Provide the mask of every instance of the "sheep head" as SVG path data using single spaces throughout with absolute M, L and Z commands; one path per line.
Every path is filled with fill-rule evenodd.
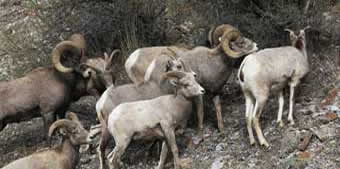
M 122 52 L 118 49 L 115 50 L 114 49 L 110 55 L 110 57 L 105 51 L 104 54 L 104 59 L 100 58 L 88 59 L 86 62 L 86 63 L 80 65 L 85 67 L 85 71 L 83 73 L 83 77 L 87 78 L 95 74 L 98 77 L 102 84 L 104 84 L 106 88 L 107 88 L 114 83 L 115 79 L 115 75 L 113 71 L 113 66 L 112 68 L 113 63 L 112 61 L 114 56 L 117 54 L 119 54 Z
M 61 62 L 61 56 L 64 52 L 68 51 L 72 53 L 74 55 L 80 56 L 81 58 L 85 57 L 84 52 L 85 54 L 86 47 L 86 43 L 85 39 L 82 35 L 78 34 L 73 34 L 70 39 L 70 40 L 59 42 L 61 43 L 57 44 L 52 53 L 52 62 L 54 66 L 58 71 L 66 73 L 72 72 L 74 69 L 69 67 L 65 67 Z
M 305 35 L 305 30 L 306 30 L 312 27 L 308 26 L 306 27 L 305 28 L 300 30 L 299 35 L 296 35 L 293 30 L 286 28 L 287 29 L 283 29 L 288 32 L 289 32 L 289 34 L 292 47 L 293 46 L 300 50 L 304 49 L 306 44 Z
M 220 45 L 224 51 L 229 57 L 234 58 L 238 58 L 245 55 L 252 53 L 258 50 L 257 45 L 256 43 L 249 39 L 245 37 L 241 36 L 241 34 L 239 30 L 232 26 L 228 24 L 224 24 L 219 26 L 215 29 L 214 33 L 209 33 L 214 37 L 209 37 L 209 39 L 211 39 L 213 47 L 215 46 L 219 47 Z
M 162 78 L 169 79 L 171 84 L 175 87 L 178 92 L 183 94 L 184 97 L 189 98 L 204 94 L 206 92 L 205 91 L 201 85 L 196 81 L 196 73 L 191 71 L 192 72 L 173 71 L 171 71 L 166 73 L 162 76 L 164 77 Z
M 88 132 L 83 126 L 80 122 L 76 114 L 72 112 L 70 112 L 66 117 L 68 118 L 66 119 L 59 120 L 55 122 L 50 126 L 48 136 L 50 137 L 54 134 L 57 129 L 60 129 L 64 135 L 64 137 L 68 137 L 73 145 L 78 145 L 85 144 L 89 143 L 89 134 Z

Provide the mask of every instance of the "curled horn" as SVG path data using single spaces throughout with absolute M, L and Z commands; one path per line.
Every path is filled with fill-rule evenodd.
M 171 71 L 164 74 L 165 78 L 175 78 L 179 79 L 183 78 L 186 74 L 184 72 L 178 71 Z
M 303 31 L 304 31 L 311 28 L 311 26 L 309 25 L 307 26 L 304 28 L 303 27 Z
M 178 59 L 181 63 L 183 67 L 186 72 L 192 72 L 192 71 L 191 67 L 186 65 L 182 59 Z
M 294 31 L 293 31 L 290 29 L 287 28 L 283 30 L 286 31 L 290 33 L 290 34 L 294 34 L 295 35 Z
M 121 50 L 120 49 L 116 49 L 112 51 L 110 57 L 111 58 L 116 54 L 118 53 L 119 55 L 121 52 Z
M 220 42 L 216 42 L 218 41 L 218 36 L 216 40 L 216 37 L 214 37 L 215 33 L 215 31 L 216 27 L 214 26 L 212 27 L 211 28 L 208 33 L 208 40 L 211 48 L 215 47 L 215 45 L 216 45 Z
M 172 60 L 176 60 L 176 57 L 178 57 L 177 53 L 170 47 L 167 47 L 167 51 L 168 49 L 171 53 L 172 54 L 168 55 Z
M 223 36 L 221 38 L 221 44 L 224 51 L 229 57 L 234 58 L 238 58 L 242 56 L 243 54 L 243 52 L 237 52 L 231 49 L 229 45 L 230 41 L 233 41 L 239 39 L 241 35 L 240 36 L 240 31 L 233 27 L 234 26 L 228 25 L 224 25 L 221 29 L 223 28 L 224 30 Z M 215 33 L 217 31 L 216 29 Z
M 71 36 L 70 40 L 66 41 L 63 41 L 58 44 L 57 44 L 52 53 L 52 62 L 54 66 L 58 71 L 66 73 L 70 72 L 74 71 L 72 70 L 74 69 L 63 66 L 60 61 L 61 56 L 64 51 L 69 50 L 78 55 L 83 55 L 86 47 L 86 43 L 84 38 L 82 35 L 78 34 L 75 34 Z
M 56 129 L 61 128 L 68 128 L 68 129 L 72 128 L 76 128 L 78 125 L 78 124 L 70 120 L 66 119 L 61 119 L 63 120 L 59 120 L 55 122 L 51 125 L 49 129 L 48 136 L 51 137 L 54 133 Z

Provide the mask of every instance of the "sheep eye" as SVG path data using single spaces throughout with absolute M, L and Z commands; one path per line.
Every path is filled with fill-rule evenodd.
M 178 65 L 177 68 L 180 69 L 183 67 L 180 65 Z

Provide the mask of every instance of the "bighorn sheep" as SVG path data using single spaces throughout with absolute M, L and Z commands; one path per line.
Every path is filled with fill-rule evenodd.
M 251 145 L 255 143 L 252 128 L 252 123 L 254 123 L 254 127 L 259 140 L 260 144 L 268 147 L 269 145 L 263 135 L 260 127 L 259 120 L 262 110 L 268 98 L 270 91 L 275 91 L 279 93 L 279 109 L 277 122 L 282 126 L 283 124 L 281 119 L 282 115 L 284 102 L 283 89 L 287 84 L 290 88 L 289 111 L 288 119 L 290 124 L 294 124 L 293 115 L 294 93 L 295 87 L 300 83 L 300 79 L 304 77 L 308 73 L 309 69 L 308 57 L 306 50 L 305 29 L 309 28 L 302 29 L 297 37 L 292 30 L 286 29 L 285 30 L 290 32 L 290 37 L 292 44 L 292 46 L 279 47 L 275 48 L 264 49 L 247 56 L 242 63 L 238 73 L 238 78 L 245 97 L 246 105 L 246 110 L 247 128 Z
M 115 107 L 122 103 L 143 100 L 155 98 L 166 94 L 170 94 L 174 93 L 173 88 L 169 81 L 163 79 L 158 82 L 152 81 L 147 81 L 137 86 L 134 84 L 128 84 L 116 87 L 111 86 L 106 90 L 98 101 L 96 105 L 97 116 L 100 122 L 101 132 L 101 137 L 98 149 L 97 149 L 100 161 L 100 168 L 104 169 L 105 161 L 105 152 L 109 139 L 109 133 L 107 129 L 107 122 L 109 115 Z M 150 78 L 147 74 L 152 73 L 154 65 L 165 64 L 160 66 L 167 71 L 188 71 L 192 74 L 196 75 L 178 59 L 165 57 L 167 61 L 161 63 L 157 62 L 160 60 L 154 60 L 151 64 L 150 69 L 147 70 L 146 78 Z M 91 134 L 95 135 L 95 132 L 91 132 Z
M 109 116 L 108 125 L 108 129 L 110 133 L 114 138 L 116 144 L 114 150 L 109 154 L 110 162 L 110 168 L 119 169 L 120 158 L 132 139 L 136 140 L 139 139 L 165 138 L 166 141 L 163 141 L 162 149 L 158 169 L 162 169 L 168 152 L 168 148 L 170 148 L 173 154 L 175 169 L 178 169 L 180 164 L 177 145 L 176 146 L 175 133 L 175 129 L 185 127 L 192 110 L 192 105 L 191 98 L 205 93 L 204 89 L 196 82 L 194 74 L 177 71 L 172 71 L 165 74 L 165 78 L 175 78 L 172 82 L 177 89 L 177 94 L 167 95 L 161 96 L 154 99 L 119 104 Z
M 217 35 L 222 42 L 215 48 L 211 49 L 204 47 L 196 47 L 190 50 L 175 47 L 171 47 L 172 51 L 178 55 L 183 61 L 197 73 L 198 77 L 198 81 L 206 90 L 215 95 L 213 100 L 216 108 L 217 117 L 219 130 L 223 130 L 223 121 L 221 113 L 221 109 L 220 98 L 218 93 L 224 85 L 232 71 L 232 59 L 240 57 L 256 51 L 257 49 L 257 45 L 249 39 L 242 37 L 237 29 L 230 25 L 221 25 L 215 33 L 223 32 L 223 36 Z M 135 83 L 142 83 L 141 79 L 145 76 L 147 68 L 148 68 L 152 60 L 156 58 L 158 59 L 165 56 L 160 54 L 162 53 L 169 48 L 169 47 L 150 47 L 146 48 L 140 48 L 133 52 L 125 62 L 125 68 L 131 80 Z M 198 128 L 201 132 L 203 128 L 203 119 L 204 115 L 203 108 L 203 102 L 202 95 L 196 99 L 196 103 L 198 116 Z M 234 42 L 236 43 L 229 43 Z
M 111 59 L 104 60 L 101 58 L 91 59 L 91 62 L 97 61 L 98 65 L 87 62 L 85 61 L 90 61 L 84 54 L 86 47 L 85 38 L 79 34 L 73 34 L 69 40 L 61 42 L 56 46 L 52 53 L 52 59 L 54 67 L 36 68 L 24 77 L 6 82 L 0 82 L 0 131 L 9 123 L 30 119 L 34 117 L 41 116 L 43 117 L 46 133 L 50 124 L 54 121 L 56 113 L 63 115 L 68 106 L 72 100 L 76 100 L 87 93 L 90 89 L 89 81 L 94 81 L 98 84 L 102 83 L 106 85 L 91 85 L 98 88 L 95 89 L 102 93 L 104 89 L 97 86 L 107 86 L 114 82 L 102 82 L 106 80 L 100 81 L 96 79 L 108 79 L 102 76 L 108 76 L 105 72 L 93 74 L 88 68 L 83 72 L 79 65 L 73 68 L 63 66 L 60 61 L 61 55 L 66 52 L 70 52 L 75 55 L 81 56 L 85 63 L 81 64 L 89 68 L 88 65 L 99 70 L 102 65 L 110 65 Z
M 14 161 L 1 169 L 75 169 L 79 159 L 79 147 L 80 145 L 89 143 L 88 131 L 84 129 L 78 118 L 75 114 L 71 112 L 66 115 L 66 119 L 59 120 L 53 123 L 49 129 L 49 138 L 59 129 L 63 135 L 63 139 L 61 144 L 54 148 L 39 152 L 33 154 L 23 158 Z

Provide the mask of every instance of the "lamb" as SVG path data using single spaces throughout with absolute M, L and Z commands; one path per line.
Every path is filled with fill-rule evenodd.
M 33 154 L 14 161 L 1 169 L 75 169 L 79 159 L 79 149 L 80 145 L 89 143 L 91 141 L 88 136 L 88 131 L 83 127 L 75 113 L 71 112 L 66 115 L 66 119 L 59 120 L 53 123 L 49 129 L 49 138 L 58 130 L 62 131 L 63 135 L 63 139 L 61 144 L 53 148 L 39 152 Z
M 230 25 L 221 25 L 215 30 L 216 35 L 213 37 L 219 37 L 221 43 L 219 43 L 216 47 L 212 49 L 200 46 L 190 50 L 177 47 L 169 47 L 165 46 L 161 47 L 150 47 L 138 49 L 129 56 L 125 63 L 125 68 L 131 80 L 137 84 L 141 83 L 152 60 L 156 58 L 159 59 L 166 56 L 160 54 L 169 49 L 169 48 L 181 58 L 185 64 L 192 68 L 197 74 L 198 81 L 208 92 L 213 94 L 214 96 L 213 100 L 215 105 L 219 130 L 223 131 L 224 126 L 222 116 L 222 109 L 220 101 L 219 93 L 232 72 L 232 60 L 254 52 L 257 50 L 257 45 L 249 39 L 242 37 L 240 32 L 237 29 Z M 203 120 L 204 116 L 203 107 L 203 100 L 201 96 L 195 100 L 198 117 L 198 126 L 199 134 L 203 129 Z
M 109 65 L 112 60 L 99 58 L 88 59 L 84 54 L 86 49 L 86 43 L 84 37 L 78 33 L 71 36 L 70 40 L 63 41 L 56 45 L 56 46 L 52 53 L 52 57 L 53 67 L 37 68 L 32 71 L 25 76 L 8 82 L 0 82 L 0 131 L 9 123 L 18 122 L 40 116 L 43 117 L 46 133 L 48 132 L 48 128 L 53 121 L 55 121 L 56 114 L 63 116 L 68 106 L 73 100 L 77 100 L 82 96 L 87 95 L 91 89 L 98 90 L 98 93 L 103 92 L 103 88 L 99 88 L 98 86 L 107 86 L 114 83 L 109 81 L 104 82 L 108 74 L 104 72 L 92 73 L 96 71 L 91 68 L 95 67 L 99 70 L 102 65 Z M 60 62 L 61 56 L 64 53 L 69 52 L 75 56 L 80 56 L 84 62 L 79 65 L 76 65 L 72 67 L 66 67 Z M 89 86 L 89 81 L 94 81 L 98 84 L 102 84 L 103 85 Z M 90 62 L 94 62 L 102 64 L 90 64 Z M 105 79 L 100 81 L 99 79 Z
M 299 84 L 301 79 L 309 72 L 309 66 L 306 48 L 305 31 L 307 28 L 301 30 L 297 37 L 292 30 L 287 29 L 285 30 L 290 32 L 290 37 L 292 46 L 281 47 L 264 49 L 253 54 L 247 56 L 242 63 L 238 73 L 238 79 L 245 97 L 246 107 L 247 128 L 251 145 L 255 144 L 252 128 L 252 123 L 254 123 L 254 127 L 259 140 L 260 144 L 268 147 L 269 145 L 262 133 L 259 123 L 259 119 L 263 108 L 268 98 L 270 91 L 279 92 L 279 109 L 277 122 L 283 127 L 283 123 L 281 119 L 283 110 L 284 100 L 283 93 L 283 89 L 287 84 L 290 88 L 289 109 L 288 120 L 292 126 L 294 124 L 293 115 L 294 93 L 295 88 Z
M 109 116 L 108 125 L 108 129 L 110 133 L 114 138 L 116 145 L 113 151 L 109 154 L 110 162 L 110 168 L 118 169 L 121 157 L 131 140 L 143 139 L 164 138 L 158 169 L 162 169 L 168 153 L 168 148 L 171 149 L 173 156 L 175 169 L 180 168 L 180 162 L 174 132 L 178 127 L 184 128 L 192 110 L 192 105 L 191 98 L 205 93 L 205 91 L 196 81 L 194 75 L 178 71 L 172 71 L 165 74 L 165 78 L 172 78 L 172 84 L 177 88 L 177 94 L 165 95 L 150 100 L 146 100 L 126 103 L 122 103 L 115 108 Z
M 99 126 L 101 130 L 95 130 L 91 131 L 91 135 L 95 135 L 101 131 L 101 137 L 98 149 L 97 149 L 100 161 L 100 168 L 103 169 L 105 164 L 105 160 L 104 153 L 105 155 L 105 150 L 109 141 L 109 133 L 107 129 L 107 122 L 109 115 L 115 107 L 122 103 L 155 98 L 166 94 L 170 94 L 174 93 L 172 85 L 170 84 L 168 80 L 163 79 L 158 82 L 154 81 L 146 81 L 146 82 L 136 86 L 135 84 L 128 84 L 116 87 L 111 86 L 106 90 L 98 101 L 96 105 L 97 116 L 100 122 Z M 161 67 L 167 71 L 187 71 L 191 74 L 195 75 L 190 68 L 186 67 L 180 60 L 172 57 L 167 57 L 167 61 L 161 63 L 157 62 L 160 60 L 154 60 L 151 64 L 150 69 L 147 70 L 146 78 L 150 78 L 148 74 L 152 73 L 154 65 L 164 64 Z

